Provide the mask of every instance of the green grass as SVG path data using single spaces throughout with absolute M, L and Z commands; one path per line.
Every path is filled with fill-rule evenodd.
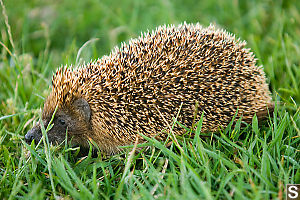
M 300 183 L 300 57 L 300 1 L 273 1 L 269 0 L 235 1 L 212 0 L 204 2 L 188 0 L 165 1 L 161 0 L 127 1 L 92 0 L 80 1 L 68 0 L 62 1 L 4 0 L 5 10 L 1 6 L 0 29 L 1 33 L 0 60 L 0 199 L 53 199 L 61 197 L 67 199 L 285 199 L 285 185 L 289 183 Z M 59 148 L 48 145 L 44 140 L 38 148 L 24 144 L 24 135 L 38 119 L 44 98 L 48 95 L 52 74 L 61 65 L 75 64 L 80 47 L 93 38 L 100 38 L 96 41 L 92 41 L 82 49 L 79 62 L 95 59 L 109 53 L 114 46 L 133 37 L 137 37 L 141 31 L 150 30 L 161 24 L 177 24 L 184 21 L 201 23 L 206 26 L 212 22 L 246 40 L 258 59 L 258 64 L 264 66 L 274 99 L 278 103 L 273 117 L 269 119 L 265 126 L 259 127 L 256 120 L 246 128 L 242 129 L 238 126 L 229 127 L 223 131 L 208 138 L 177 138 L 178 144 L 174 143 L 168 148 L 163 143 L 147 137 L 148 142 L 140 151 L 133 154 L 132 146 L 124 153 L 107 158 L 97 157 L 76 157 L 77 150 L 67 146 Z M 197 124 L 196 134 L 200 134 L 201 123 Z

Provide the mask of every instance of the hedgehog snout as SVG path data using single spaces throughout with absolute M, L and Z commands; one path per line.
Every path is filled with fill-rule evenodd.
M 34 139 L 36 143 L 37 142 L 40 140 L 41 136 L 41 130 L 39 126 L 40 125 L 37 125 L 35 126 L 30 130 L 26 133 L 25 138 L 25 140 L 27 144 L 31 144 L 31 143 Z

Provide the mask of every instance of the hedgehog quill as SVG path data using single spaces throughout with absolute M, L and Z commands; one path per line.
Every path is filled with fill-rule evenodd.
M 138 138 L 140 143 L 144 141 L 138 133 L 163 140 L 167 137 L 168 123 L 172 123 L 175 116 L 181 107 L 178 117 L 178 121 L 190 128 L 194 120 L 196 110 L 196 122 L 204 112 L 202 132 L 216 132 L 222 127 L 226 127 L 236 113 L 238 118 L 242 116 L 243 121 L 250 122 L 256 113 L 258 120 L 263 120 L 273 108 L 273 103 L 262 66 L 256 66 L 256 60 L 252 52 L 245 47 L 246 43 L 235 38 L 235 36 L 213 26 L 203 27 L 199 24 L 183 24 L 176 26 L 172 25 L 158 27 L 155 31 L 144 33 L 138 38 L 122 44 L 120 48 L 116 48 L 107 56 L 77 68 L 63 67 L 57 70 L 52 80 L 52 91 L 45 101 L 42 116 L 43 124 L 47 126 L 57 106 L 57 110 L 53 122 L 54 126 L 47 134 L 50 142 L 59 144 L 65 140 L 67 130 L 68 139 L 73 143 L 88 148 L 88 140 L 93 139 L 103 153 L 112 154 L 119 151 L 119 146 L 130 145 Z M 39 122 L 25 136 L 26 142 L 39 141 L 42 135 Z M 186 131 L 177 125 L 174 129 L 174 135 L 183 135 Z M 196 108 L 196 101 L 199 106 Z

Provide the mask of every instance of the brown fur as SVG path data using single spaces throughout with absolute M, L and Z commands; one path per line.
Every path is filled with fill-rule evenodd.
M 177 26 L 159 27 L 151 33 L 146 33 L 137 39 L 130 40 L 128 44 L 122 44 L 121 48 L 116 48 L 110 55 L 96 61 L 75 69 L 65 67 L 58 70 L 55 75 L 52 82 L 52 91 L 44 104 L 43 117 L 44 124 L 48 124 L 51 117 L 56 107 L 58 107 L 54 120 L 54 127 L 47 133 L 51 141 L 62 142 L 67 128 L 69 138 L 75 143 L 86 146 L 89 139 L 94 140 L 102 151 L 109 153 L 117 152 L 120 146 L 133 143 L 137 137 L 143 141 L 137 133 L 141 133 L 151 137 L 157 136 L 160 140 L 167 136 L 168 124 L 172 124 L 173 119 L 180 110 L 178 121 L 190 127 L 196 114 L 196 122 L 200 119 L 201 113 L 204 112 L 203 131 L 216 131 L 221 127 L 225 127 L 238 109 L 238 117 L 243 116 L 244 121 L 250 122 L 256 112 L 260 120 L 267 115 L 267 109 L 273 107 L 269 90 L 262 67 L 256 66 L 256 60 L 250 50 L 244 48 L 246 42 L 241 42 L 232 35 L 224 31 L 216 29 L 212 26 L 204 28 L 198 24 L 185 24 Z M 175 125 L 174 134 L 183 134 L 184 130 Z M 65 121 L 66 126 L 60 126 L 60 117 Z M 196 113 L 196 101 L 199 105 Z

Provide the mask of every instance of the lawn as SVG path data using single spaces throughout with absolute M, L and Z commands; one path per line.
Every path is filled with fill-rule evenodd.
M 254 0 L 250 1 L 226 0 L 195 1 L 191 0 L 154 0 L 134 1 L 87 0 L 83 1 L 65 0 L 42 1 L 34 0 L 1 0 L 0 25 L 0 199 L 285 199 L 286 190 L 285 185 L 291 183 L 300 183 L 300 16 L 300 1 L 294 0 Z M 167 147 L 164 142 L 148 138 L 141 151 L 132 154 L 134 147 L 126 147 L 124 153 L 105 158 L 100 153 L 97 157 L 77 155 L 79 149 L 68 146 L 55 147 L 45 143 L 38 146 L 24 144 L 24 135 L 40 117 L 43 102 L 49 91 L 53 72 L 62 65 L 76 65 L 93 60 L 108 54 L 115 46 L 159 25 L 166 24 L 179 24 L 185 21 L 191 23 L 198 22 L 205 26 L 212 23 L 235 34 L 247 43 L 256 56 L 258 65 L 263 65 L 276 107 L 274 113 L 263 126 L 259 126 L 256 119 L 244 129 L 237 126 L 229 126 L 222 131 L 203 138 L 177 137 L 178 144 L 173 143 Z M 202 134 L 199 123 L 195 134 Z

